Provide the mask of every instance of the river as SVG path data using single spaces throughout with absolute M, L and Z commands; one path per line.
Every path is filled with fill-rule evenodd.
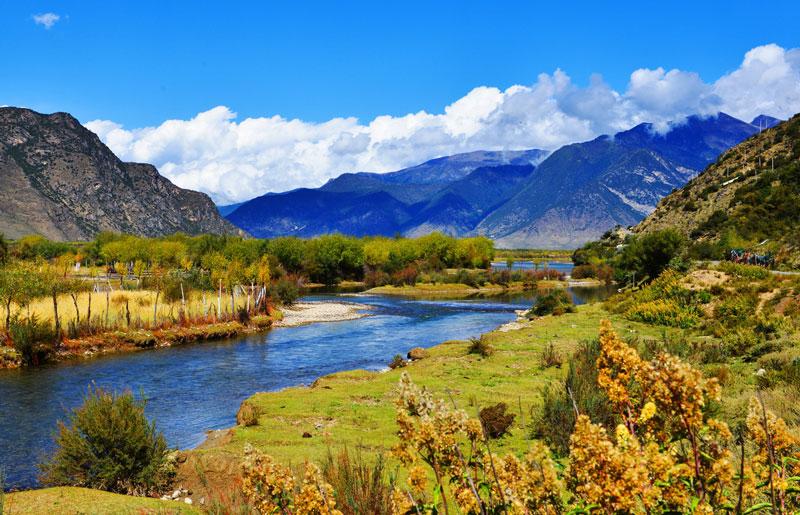
M 535 294 L 528 292 L 515 295 L 461 300 L 431 300 L 362 295 L 356 297 L 329 295 L 308 296 L 303 301 L 348 300 L 373 306 L 370 316 L 356 320 L 274 329 L 265 333 L 221 341 L 112 355 L 83 361 L 64 362 L 37 368 L 0 371 L 0 466 L 5 470 L 5 488 L 24 488 L 36 486 L 37 463 L 52 450 L 52 436 L 59 420 L 64 420 L 69 410 L 81 404 L 82 397 L 90 383 L 117 391 L 129 389 L 148 398 L 147 414 L 154 418 L 172 447 L 191 448 L 203 441 L 206 430 L 235 426 L 235 416 L 241 401 L 258 391 L 269 391 L 313 382 L 317 377 L 338 371 L 359 368 L 377 370 L 384 368 L 395 354 L 404 354 L 414 346 L 428 347 L 450 339 L 463 339 L 489 331 L 515 318 L 514 311 L 530 307 Z M 607 289 L 578 288 L 569 290 L 577 304 L 605 297 Z

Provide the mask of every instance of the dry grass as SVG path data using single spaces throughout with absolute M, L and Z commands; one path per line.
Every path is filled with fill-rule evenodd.
M 91 316 L 94 324 L 109 327 L 127 327 L 126 303 L 130 314 L 131 324 L 137 327 L 147 327 L 153 325 L 153 310 L 157 292 L 148 290 L 118 291 L 100 293 L 81 292 L 76 295 L 77 307 L 81 323 L 85 323 L 91 299 Z M 202 292 L 192 292 L 187 296 L 185 309 L 187 318 L 201 317 L 205 314 L 214 315 L 217 309 L 217 296 L 206 292 L 204 308 Z M 24 314 L 34 314 L 41 319 L 51 322 L 55 319 L 52 298 L 39 298 L 20 311 Z M 69 294 L 58 296 L 58 306 L 59 318 L 63 327 L 76 320 L 76 303 Z M 163 295 L 159 295 L 157 311 L 158 324 L 178 319 L 182 302 L 166 303 L 163 299 Z M 231 303 L 230 296 L 223 293 L 220 304 L 222 315 L 228 315 L 231 311 Z M 237 310 L 247 305 L 247 298 L 237 294 L 235 305 Z M 19 306 L 12 306 L 12 312 L 20 312 Z

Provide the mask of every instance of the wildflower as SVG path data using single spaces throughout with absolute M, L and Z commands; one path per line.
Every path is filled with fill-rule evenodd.
M 652 402 L 647 402 L 642 409 L 639 418 L 639 422 L 645 422 L 651 419 L 655 415 L 656 411 L 656 405 Z

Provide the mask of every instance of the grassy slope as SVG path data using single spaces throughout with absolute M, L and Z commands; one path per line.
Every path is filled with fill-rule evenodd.
M 93 514 L 102 513 L 107 514 L 154 513 L 163 514 L 186 513 L 202 513 L 198 509 L 180 502 L 128 496 L 77 487 L 59 487 L 6 494 L 5 500 L 4 513 L 8 515 L 53 513 L 64 514 Z

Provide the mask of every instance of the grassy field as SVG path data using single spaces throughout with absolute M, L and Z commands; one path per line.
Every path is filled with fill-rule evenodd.
M 5 495 L 4 515 L 20 515 L 25 514 L 38 515 L 47 513 L 56 514 L 194 514 L 203 513 L 198 508 L 174 501 L 162 501 L 157 499 L 127 496 L 89 489 L 73 487 L 60 487 L 12 493 Z
M 524 452 L 530 444 L 528 425 L 540 406 L 542 389 L 565 375 L 566 367 L 542 368 L 541 353 L 550 341 L 565 359 L 581 341 L 596 338 L 601 319 L 609 316 L 598 304 L 579 307 L 577 313 L 539 319 L 525 324 L 523 329 L 505 332 L 495 331 L 484 336 L 496 353 L 486 358 L 468 353 L 469 343 L 462 341 L 445 342 L 430 349 L 430 356 L 406 367 L 381 373 L 358 370 L 339 373 L 321 378 L 311 387 L 296 387 L 270 393 L 259 393 L 246 400 L 260 411 L 259 424 L 251 427 L 237 427 L 207 448 L 190 452 L 180 480 L 196 490 L 202 488 L 195 476 L 197 468 L 206 470 L 205 481 L 222 485 L 236 473 L 246 444 L 250 444 L 270 454 L 280 462 L 297 466 L 308 460 L 321 462 L 330 450 L 334 452 L 344 447 L 360 451 L 366 456 L 384 453 L 396 442 L 394 395 L 401 372 L 406 371 L 415 382 L 430 389 L 439 397 L 449 399 L 474 417 L 482 407 L 504 401 L 517 416 L 512 434 L 491 443 L 498 452 Z M 678 334 L 681 330 L 657 328 L 611 316 L 615 326 L 621 335 L 634 335 L 655 339 Z

